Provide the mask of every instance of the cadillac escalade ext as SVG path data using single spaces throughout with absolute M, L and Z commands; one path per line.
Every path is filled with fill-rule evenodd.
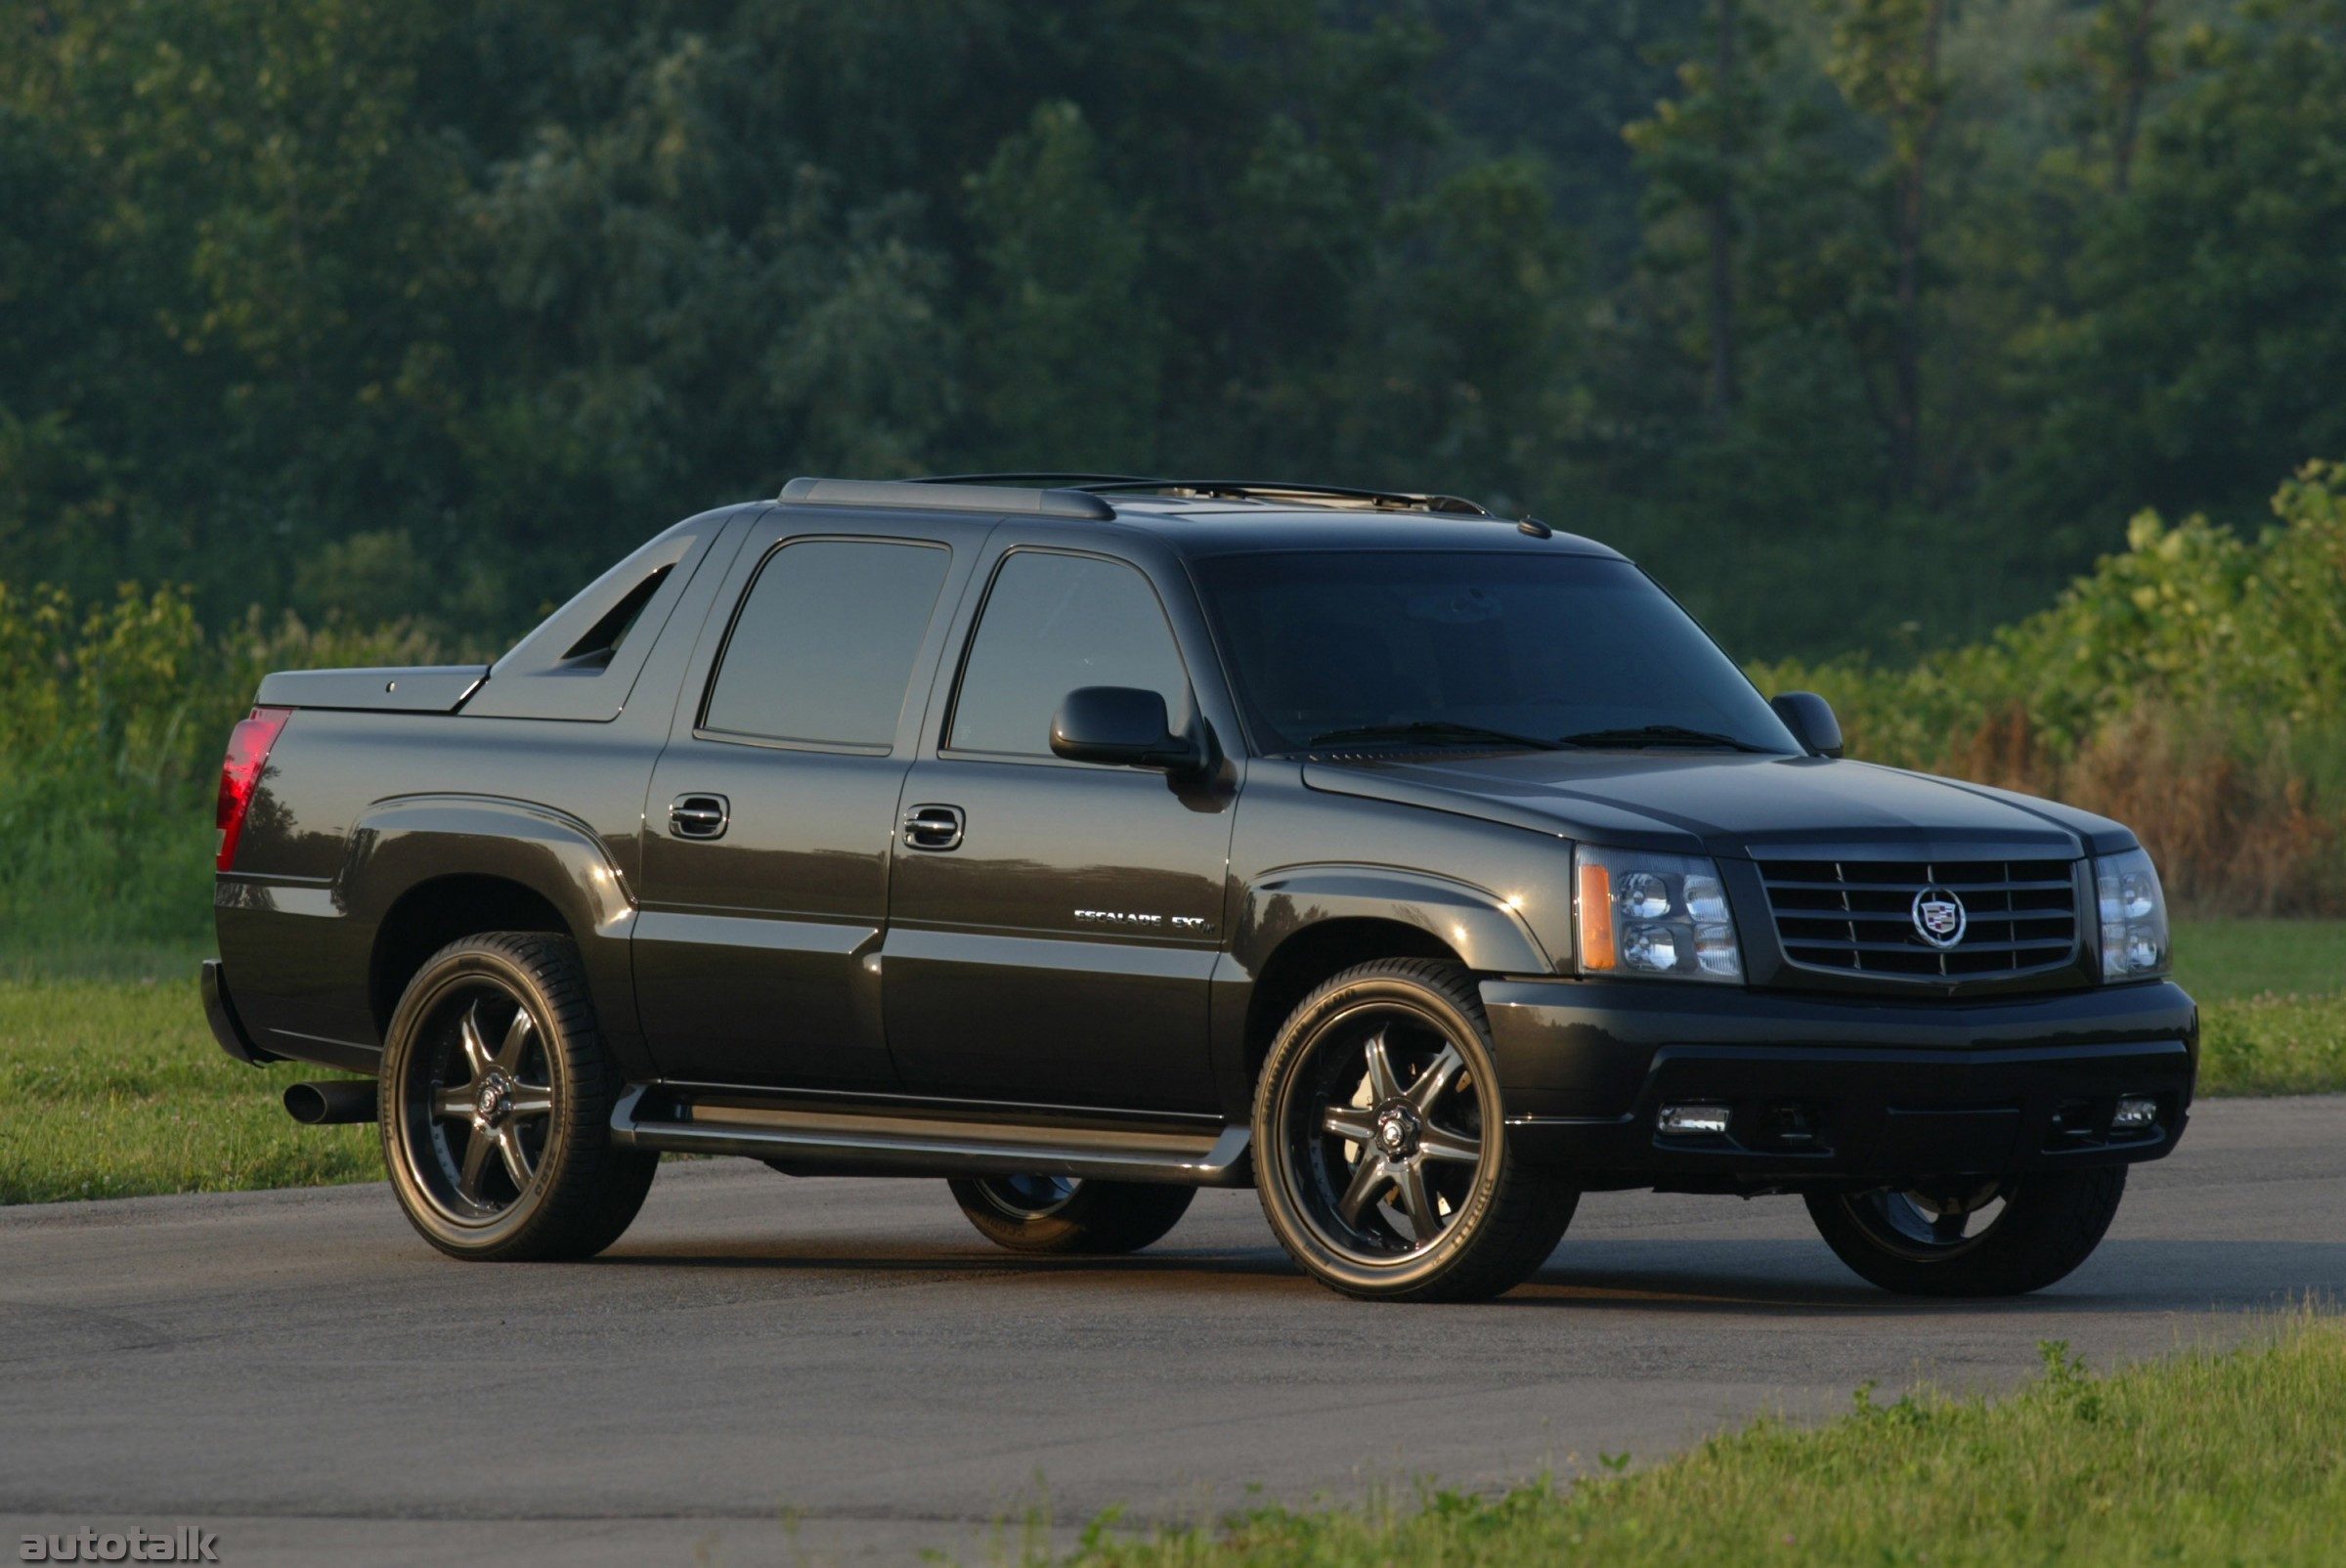
M 212 1029 L 231 1056 L 364 1074 L 295 1085 L 286 1106 L 305 1121 L 376 1121 L 392 1191 L 424 1240 L 463 1259 L 582 1258 L 610 1245 L 636 1215 L 665 1150 L 755 1157 L 789 1175 L 941 1176 L 978 1232 L 1017 1251 L 1128 1251 L 1165 1236 L 1199 1187 L 1255 1187 L 1274 1235 L 1302 1269 L 1338 1291 L 1385 1300 L 1483 1299 L 1542 1266 L 1587 1190 L 1801 1196 L 1834 1252 L 1883 1288 L 1948 1297 L 2029 1291 L 2064 1277 L 2098 1245 L 2135 1163 L 2174 1148 L 2194 1092 L 2198 1014 L 2174 983 L 2159 878 L 2126 827 L 2048 801 L 1846 760 L 1832 710 L 1812 693 L 1764 697 L 1651 578 L 1608 546 L 1451 498 L 1291 485 L 1040 475 L 926 482 L 793 481 L 778 499 L 693 516 L 620 562 L 493 665 L 273 674 L 231 739 L 220 791 L 216 959 L 201 974 Z

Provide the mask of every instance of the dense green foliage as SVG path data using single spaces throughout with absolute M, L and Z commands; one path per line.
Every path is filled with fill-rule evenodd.
M 1068 6 L 958 0 L 32 0 L 0 9 L 0 554 L 12 582 L 60 581 L 87 601 L 125 579 L 191 582 L 214 623 L 246 609 L 426 615 L 443 633 L 494 640 L 673 516 L 816 471 L 866 475 L 1028 466 L 1264 473 L 1455 490 L 1629 545 L 1747 654 L 1947 645 L 2040 603 L 2147 505 L 2248 521 L 2275 475 L 2346 445 L 2346 36 L 2336 0 L 1163 0 Z
M 2279 521 L 2250 542 L 2195 516 L 2170 527 L 2147 511 L 2129 525 L 2129 548 L 2107 557 L 2049 607 L 1979 641 L 1894 667 L 1849 657 L 1810 667 L 1789 661 L 1754 671 L 1764 690 L 1818 689 L 1836 703 L 1854 756 L 2026 790 L 2104 811 L 2134 826 L 2156 855 L 2173 892 L 2189 905 L 2252 913 L 2335 910 L 2341 899 L 2340 824 L 2346 813 L 2346 465 L 2311 464 L 2273 499 Z
M 1125 1568 L 1368 1568 L 1396 1563 L 1438 1563 L 1459 1568 L 1598 1562 L 1623 1568 L 1682 1563 L 1949 1565 L 2318 1564 L 2333 1561 L 2346 1519 L 2346 1472 L 2335 1460 L 2333 1434 L 2346 1410 L 2346 1334 L 2334 1319 L 2307 1311 L 2229 1352 L 2196 1349 L 2098 1376 L 2061 1341 L 2040 1344 L 2045 1374 L 2000 1401 L 1921 1390 L 1889 1403 L 1860 1388 L 1853 1413 L 1817 1430 L 1766 1418 L 1643 1472 L 1614 1476 L 1594 1468 L 1566 1489 L 1538 1483 L 1493 1498 L 1445 1491 L 1330 1512 L 1254 1511 L 1214 1530 L 1177 1531 L 1134 1541 L 1104 1525 L 1069 1558 L 1031 1548 L 1022 1559 Z
M 207 935 L 215 834 L 212 814 L 225 739 L 265 673 L 275 669 L 418 662 L 432 645 L 406 625 L 359 632 L 335 621 L 314 630 L 290 616 L 270 624 L 255 609 L 218 634 L 202 630 L 186 595 L 167 589 L 146 594 L 128 588 L 83 612 L 59 588 L 19 595 L 0 580 L 0 944 L 13 951 L 81 942 L 186 941 Z

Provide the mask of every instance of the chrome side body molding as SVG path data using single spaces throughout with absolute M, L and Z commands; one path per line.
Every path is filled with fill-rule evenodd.
M 1249 1129 L 1228 1125 L 1216 1133 L 1062 1125 L 1021 1125 L 931 1115 L 887 1115 L 728 1100 L 720 1105 L 672 1089 L 636 1085 L 613 1107 L 613 1138 L 625 1148 L 759 1157 L 800 1174 L 996 1175 L 1029 1173 L 1076 1178 L 1231 1188 L 1252 1186 Z

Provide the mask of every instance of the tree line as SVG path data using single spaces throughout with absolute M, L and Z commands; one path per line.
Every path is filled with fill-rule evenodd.
M 0 576 L 102 596 L 119 580 L 187 582 L 215 621 L 246 607 L 423 619 L 456 643 L 496 643 L 665 522 L 808 474 L 1036 468 L 1286 477 L 1457 492 L 1628 547 L 1747 656 L 1939 647 L 2031 609 L 2124 537 L 2139 507 L 2246 524 L 2302 459 L 2346 452 L 2346 6 L 2332 0 L 22 0 L 0 11 Z

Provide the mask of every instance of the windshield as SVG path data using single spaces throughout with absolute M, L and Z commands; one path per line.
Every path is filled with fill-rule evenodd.
M 1760 694 L 1689 617 L 1635 567 L 1617 559 L 1468 551 L 1227 554 L 1195 563 L 1258 750 L 1268 752 L 1366 745 L 1621 749 L 1661 747 L 1798 753 L 1801 749 Z

